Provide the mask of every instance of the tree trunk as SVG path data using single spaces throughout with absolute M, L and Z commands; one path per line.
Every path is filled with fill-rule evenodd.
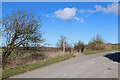
M 2 68 L 4 71 L 4 67 L 7 62 L 8 57 L 11 53 L 13 51 L 10 50 L 8 51 L 3 52 L 2 57 Z
M 78 53 L 80 50 L 81 49 L 78 49 Z

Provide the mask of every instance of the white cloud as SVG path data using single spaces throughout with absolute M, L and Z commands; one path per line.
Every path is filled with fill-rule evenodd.
M 112 13 L 116 15 L 118 15 L 118 3 L 116 2 L 113 3 L 106 6 L 108 7 L 104 7 L 100 5 L 96 5 L 94 6 L 95 10 L 90 9 L 88 10 L 82 10 L 81 13 L 84 12 L 88 12 L 89 14 L 84 17 L 87 17 L 92 14 L 97 12 L 101 12 L 100 11 L 104 13 L 105 14 L 106 13 L 107 14 Z M 80 13 L 80 10 L 79 11 Z
M 81 17 L 80 22 L 84 22 L 84 19 L 82 18 Z
M 92 14 L 93 13 L 101 11 L 104 13 L 114 13 L 116 16 L 118 13 L 118 3 L 116 2 L 112 3 L 111 5 L 107 5 L 107 7 L 106 8 L 101 6 L 102 5 L 95 5 L 95 9 L 97 10 L 88 10 L 88 12 Z
M 95 9 L 96 13 L 98 11 L 104 11 L 105 8 L 99 5 L 95 5 L 96 11 Z
M 94 10 L 92 9 L 86 10 L 82 9 L 78 10 L 75 8 L 69 8 L 67 7 L 63 9 L 60 9 L 55 12 L 54 11 L 54 16 L 51 17 L 56 17 L 61 19 L 64 20 L 73 20 L 74 19 L 81 22 L 84 22 L 84 18 L 82 18 L 76 17 L 77 13 L 77 10 L 80 14 L 87 13 L 89 14 L 84 17 L 87 17 L 92 14 L 98 12 L 103 12 L 105 14 L 106 13 L 107 14 L 112 13 L 116 15 L 118 15 L 118 3 L 116 2 L 113 3 L 106 6 L 108 7 L 104 7 L 100 5 L 95 5 L 94 7 L 95 9 Z
M 108 5 L 107 8 L 104 8 L 103 6 L 103 12 L 106 13 L 115 13 L 113 14 L 118 15 L 118 3 L 116 2 L 111 5 Z
M 75 19 L 81 22 L 84 22 L 84 18 L 81 18 L 75 17 Z
M 74 19 L 78 20 L 78 18 L 75 18 L 76 13 L 77 9 L 75 8 L 63 8 L 65 9 L 61 9 L 55 12 L 55 16 L 63 20 L 70 20 Z
M 49 17 L 49 14 L 44 14 L 41 16 L 45 17 Z
M 78 12 L 82 14 L 86 12 L 86 10 L 79 10 Z
M 78 17 L 74 17 L 75 19 L 79 21 L 80 19 Z
M 89 14 L 90 12 L 91 14 L 97 12 L 94 10 L 88 10 Z
M 50 15 L 46 14 L 46 18 L 47 17 Z

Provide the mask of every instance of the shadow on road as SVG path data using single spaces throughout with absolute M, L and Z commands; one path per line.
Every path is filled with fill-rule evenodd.
M 120 52 L 117 52 L 115 53 L 104 55 L 104 57 L 108 58 L 113 61 L 120 63 Z

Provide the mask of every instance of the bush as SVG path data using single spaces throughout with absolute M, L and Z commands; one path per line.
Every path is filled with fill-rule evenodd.
M 85 44 L 83 42 L 79 41 L 78 42 L 78 43 L 74 45 L 74 49 L 78 51 L 79 52 L 83 52 L 84 50 Z
M 102 50 L 106 49 L 106 47 L 104 43 L 98 43 L 92 42 L 88 44 L 87 49 L 88 50 Z
M 99 34 L 97 34 L 96 37 L 95 37 L 89 42 L 87 48 L 86 46 L 87 50 L 102 50 L 106 49 L 106 48 L 105 44 L 103 40 Z

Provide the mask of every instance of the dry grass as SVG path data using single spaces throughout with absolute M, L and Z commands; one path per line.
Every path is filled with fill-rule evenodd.
M 8 58 L 8 62 L 7 62 L 5 66 L 4 64 L 4 69 L 12 68 L 22 66 L 27 64 L 31 64 L 35 62 L 49 59 L 54 58 L 59 56 L 63 56 L 64 55 L 62 51 L 54 52 L 53 51 L 51 52 L 37 53 L 32 54 L 28 53 L 29 55 L 18 57 L 10 57 Z M 67 54 L 70 52 L 65 53 Z
M 18 67 L 14 68 L 10 68 L 6 70 L 5 69 L 2 73 L 2 78 L 7 78 L 11 76 L 15 75 L 29 71 L 37 68 L 51 64 L 65 60 L 69 59 L 70 58 L 74 57 L 74 55 L 72 54 L 67 54 L 65 55 L 56 57 L 47 59 L 48 60 L 39 61 L 31 64 Z

